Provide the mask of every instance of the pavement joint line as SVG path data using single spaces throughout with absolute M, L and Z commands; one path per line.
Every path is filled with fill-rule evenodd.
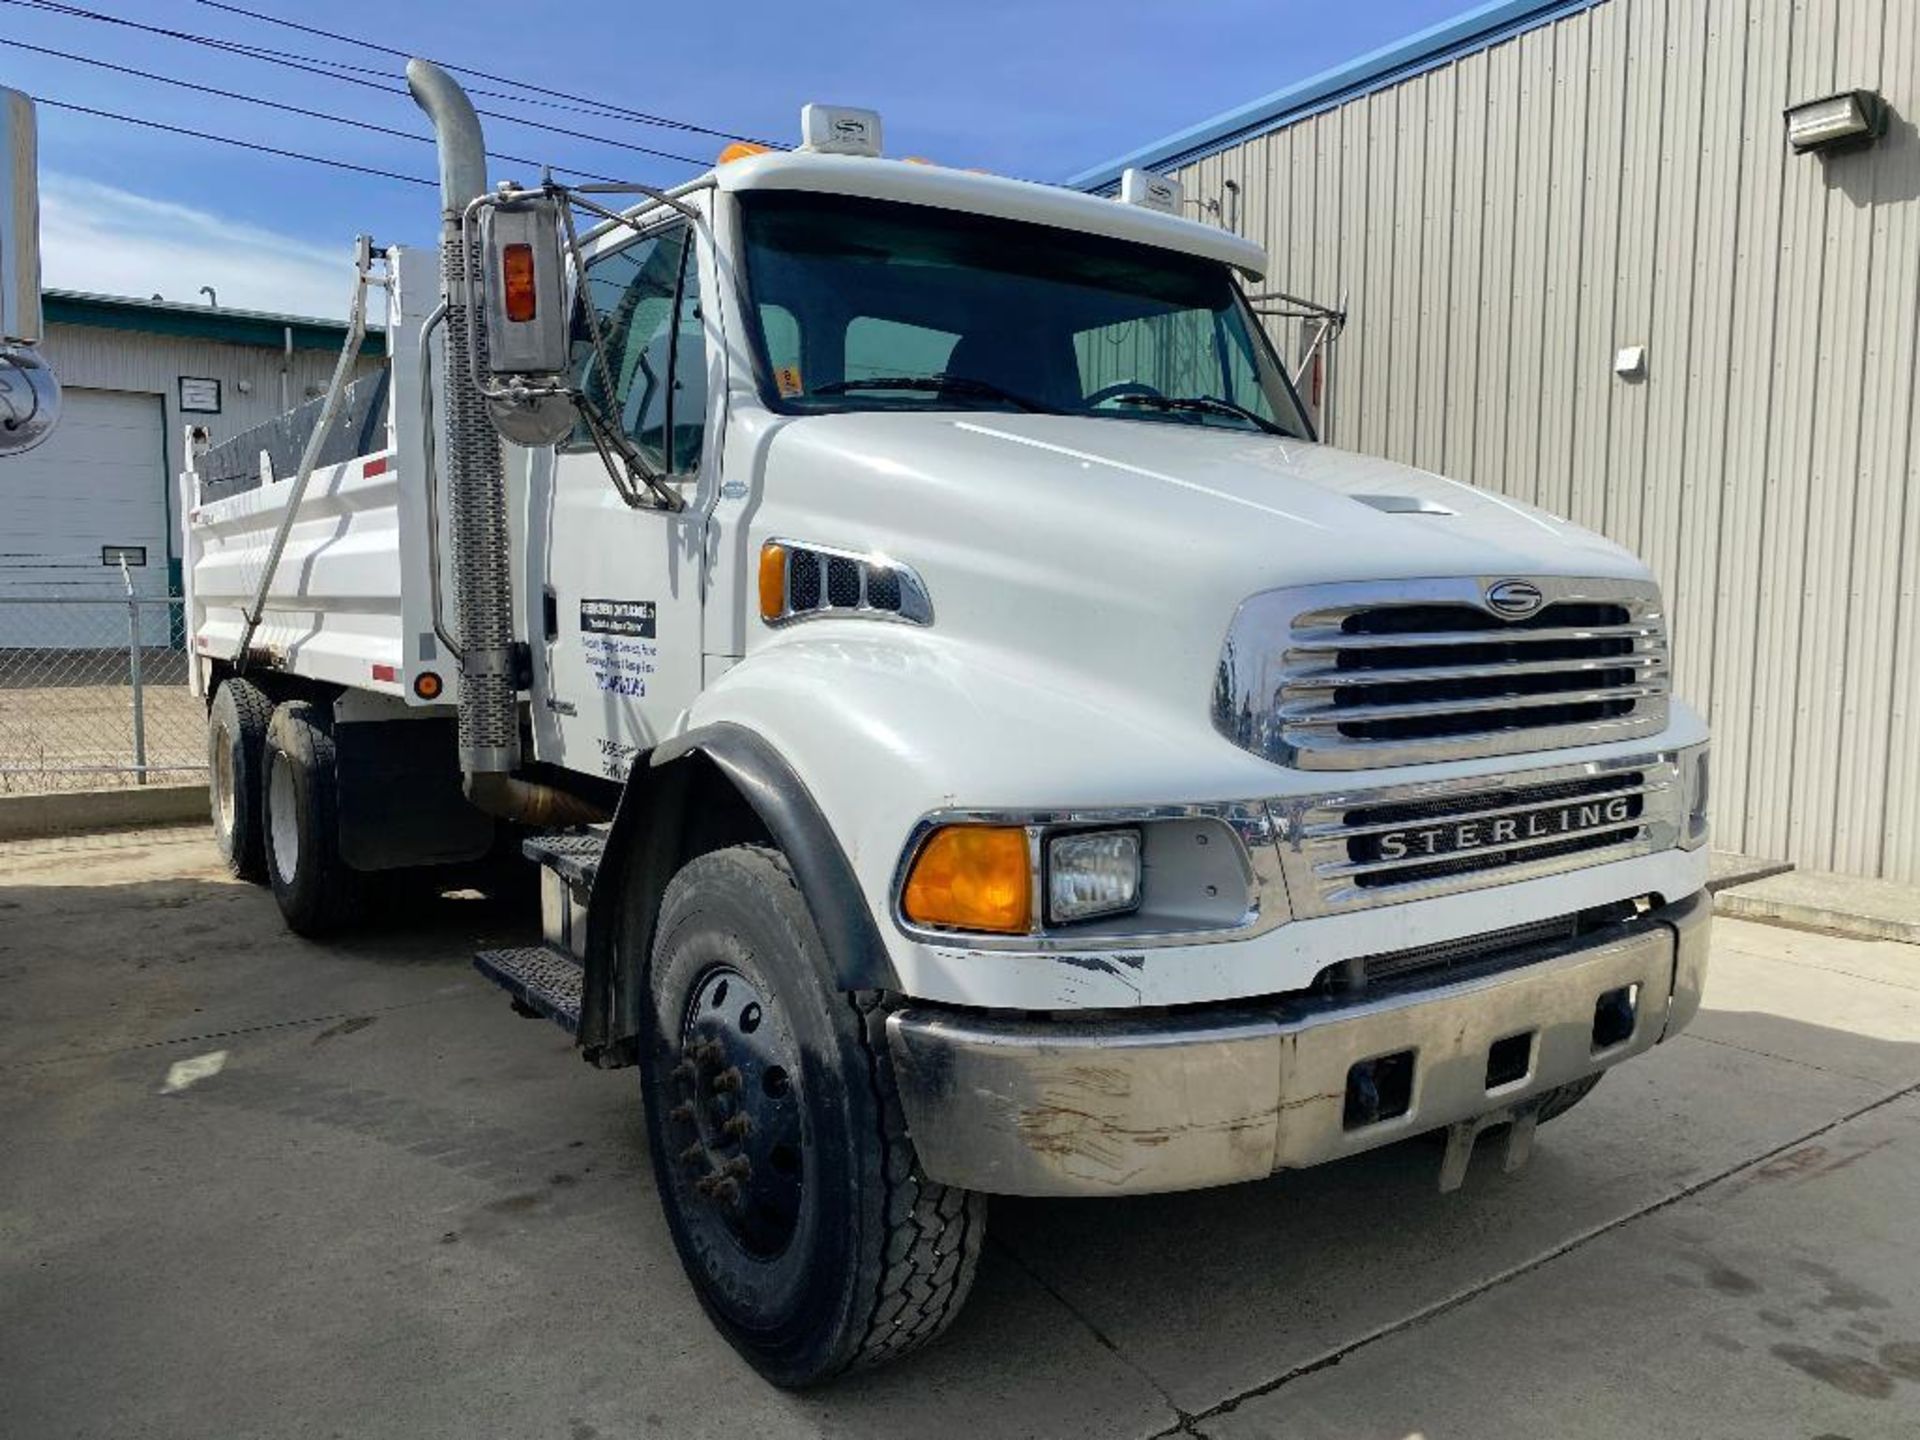
M 1438 1318 L 1495 1289 L 1517 1280 L 1615 1231 L 1686 1200 L 1741 1173 L 1767 1163 L 1841 1127 L 1900 1100 L 1920 1094 L 1920 1082 L 1915 1082 L 1883 1095 L 1760 1154 L 1738 1162 L 1662 1198 L 1581 1233 L 1531 1259 L 1338 1346 L 1279 1375 L 1194 1413 L 1180 1412 L 1180 1423 L 1149 1438 L 1155 1440 L 1181 1435 L 1199 1435 L 1198 1424 L 1230 1414 L 1247 1401 L 1273 1394 L 1298 1379 L 1334 1366 L 1363 1349 Z
M 336 1021 L 359 1015 L 382 1015 L 433 1004 L 485 996 L 487 991 L 470 989 L 459 993 L 437 995 L 386 1005 L 272 1022 L 169 1039 L 140 1042 L 105 1050 L 49 1057 L 0 1065 L 0 1073 L 113 1057 L 147 1050 L 200 1043 Z
M 1154 1440 L 1163 1435 L 1191 1433 L 1189 1426 L 1194 1417 L 1180 1407 L 1153 1374 L 1127 1354 L 1095 1322 L 1034 1268 L 1014 1249 L 993 1235 L 991 1228 L 988 1233 L 988 1245 L 1005 1256 L 1032 1281 L 1051 1297 L 1103 1347 L 1144 1380 L 1160 1397 L 1177 1419 L 1174 1429 L 1154 1433 Z
M 1802 1059 L 1735 1043 L 1727 1040 L 1687 1032 L 1676 1038 L 1686 1041 L 1702 1043 L 1811 1070 L 1819 1074 L 1854 1080 L 1869 1084 L 1874 1083 L 1875 1077 L 1859 1075 L 1849 1071 L 1833 1069 Z

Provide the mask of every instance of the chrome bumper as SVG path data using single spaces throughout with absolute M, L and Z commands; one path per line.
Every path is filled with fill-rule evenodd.
M 901 1098 L 922 1167 L 935 1181 L 993 1193 L 1040 1196 L 1133 1194 L 1207 1187 L 1317 1164 L 1423 1132 L 1523 1105 L 1546 1091 L 1641 1053 L 1688 1024 L 1700 1005 L 1711 905 L 1702 894 L 1651 912 L 1628 935 L 1608 937 L 1485 977 L 1318 1010 L 1280 1002 L 1199 1016 L 1089 1022 L 1016 1020 L 908 1007 L 888 1017 L 888 1036 Z M 1407 1111 L 1369 1124 L 1348 1125 L 1346 1094 L 1354 1064 L 1406 1050 L 1415 1056 Z M 1593 1047 L 1596 1000 L 1625 986 L 1638 986 L 1634 1025 L 1627 1038 L 1600 1051 Z M 1489 1089 L 1489 1050 L 1496 1041 L 1533 1035 L 1525 1076 Z

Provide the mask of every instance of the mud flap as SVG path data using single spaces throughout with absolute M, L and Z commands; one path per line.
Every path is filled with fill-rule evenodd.
M 1455 1192 L 1464 1183 L 1477 1139 L 1486 1130 L 1507 1126 L 1502 1159 L 1503 1172 L 1512 1173 L 1523 1167 L 1531 1157 L 1540 1101 L 1536 1098 L 1506 1109 L 1458 1122 L 1447 1127 L 1445 1150 L 1440 1169 L 1439 1186 L 1441 1193 Z

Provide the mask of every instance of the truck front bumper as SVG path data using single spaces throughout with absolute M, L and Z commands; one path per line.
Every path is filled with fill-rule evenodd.
M 923 1169 L 935 1181 L 992 1193 L 1037 1196 L 1119 1195 L 1197 1188 L 1265 1177 L 1277 1170 L 1314 1165 L 1478 1117 L 1525 1113 L 1543 1093 L 1643 1052 L 1689 1023 L 1698 1008 L 1706 964 L 1710 902 L 1703 893 L 1648 912 L 1627 926 L 1564 943 L 1530 962 L 1450 983 L 1339 1002 L 1283 997 L 1264 1005 L 1096 1021 L 1016 1019 L 911 1006 L 888 1017 L 888 1036 L 902 1103 Z M 1631 1028 L 1619 1039 L 1595 1019 L 1604 997 L 1617 1018 L 1623 991 L 1632 1008 Z M 1386 1104 L 1354 1104 L 1357 1083 L 1377 1102 L 1375 1073 L 1392 1078 Z M 1367 1065 L 1394 1056 L 1387 1069 Z

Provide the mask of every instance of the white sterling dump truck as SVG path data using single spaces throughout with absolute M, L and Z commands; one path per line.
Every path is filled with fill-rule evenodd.
M 723 1334 L 774 1383 L 799 1386 L 906 1353 L 942 1332 L 964 1301 L 982 1249 L 989 1195 L 1117 1196 L 1250 1181 L 1429 1133 L 1444 1188 L 1457 1187 L 1483 1134 L 1509 1167 L 1609 1069 L 1681 1030 L 1698 1009 L 1707 947 L 1707 729 L 1671 696 L 1667 622 L 1658 585 L 1634 556 L 1561 520 L 1437 476 L 1321 445 L 1242 290 L 1268 258 L 1238 235 L 1183 218 L 1167 181 L 1132 175 L 1118 201 L 882 156 L 873 113 L 809 106 L 800 148 L 733 155 L 674 191 L 487 187 L 478 121 L 451 79 L 416 61 L 409 81 L 440 134 L 444 241 L 438 257 L 360 245 L 355 310 L 385 300 L 386 368 L 347 386 L 359 323 L 329 393 L 270 428 L 194 454 L 184 495 L 194 678 L 208 699 L 216 831 L 234 871 L 269 883 L 293 929 L 319 935 L 355 918 L 367 893 L 521 850 L 539 865 L 543 943 L 477 958 L 523 1012 L 560 1022 L 596 1066 L 637 1068 L 661 1204 L 691 1283 Z

